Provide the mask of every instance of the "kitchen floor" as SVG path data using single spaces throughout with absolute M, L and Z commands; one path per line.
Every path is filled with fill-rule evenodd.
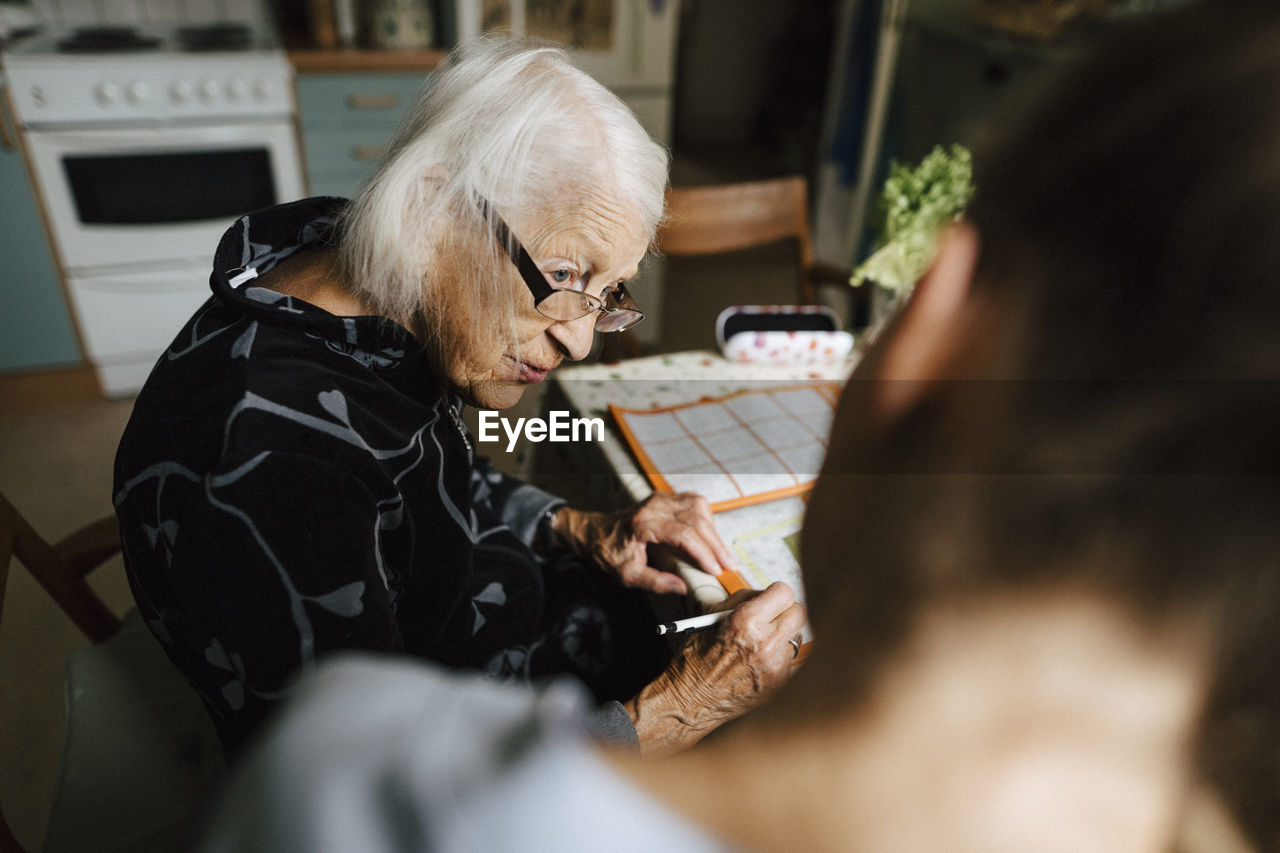
M 15 565 L 3 596 L 5 608 L 0 630 L 0 802 L 17 838 L 30 850 L 40 850 L 56 777 L 63 720 L 62 675 L 66 656 L 87 644 L 25 571 Z M 118 400 L 0 412 L 0 489 L 37 530 L 54 540 L 84 523 L 109 513 L 112 462 L 116 446 L 130 414 L 132 401 Z M 793 299 L 793 256 L 783 248 L 748 253 L 730 260 L 669 259 L 659 351 L 714 348 L 714 318 L 725 305 L 788 302 Z M 118 557 L 94 574 L 93 584 L 119 613 L 133 604 Z M 679 183 L 705 182 L 710 174 L 691 163 L 676 163 L 672 178 Z

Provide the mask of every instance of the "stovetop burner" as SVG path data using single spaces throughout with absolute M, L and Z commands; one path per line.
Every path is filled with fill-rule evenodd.
M 75 29 L 70 36 L 57 41 L 57 51 L 65 53 L 98 53 L 131 52 L 151 50 L 159 47 L 162 41 L 158 36 L 146 35 L 131 27 L 117 27 L 101 26 Z
M 233 23 L 218 23 L 204 26 L 179 28 L 176 32 L 177 39 L 182 48 L 189 51 L 242 50 L 253 46 L 253 33 L 247 25 Z
M 101 24 L 68 28 L 50 27 L 5 46 L 5 64 L 47 56 L 51 58 L 62 56 L 66 61 L 83 62 L 99 55 L 108 62 L 173 61 L 187 54 L 205 61 L 207 54 L 225 53 L 243 56 L 282 52 L 278 37 L 270 23 L 250 20 L 215 20 L 203 22 L 191 22 L 178 26 L 150 23 L 128 24 Z

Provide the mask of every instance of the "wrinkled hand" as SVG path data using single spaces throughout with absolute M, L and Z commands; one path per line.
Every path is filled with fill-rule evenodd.
M 740 591 L 722 604 L 737 609 L 721 628 L 695 634 L 676 654 L 665 672 L 624 705 L 635 724 L 642 754 L 673 753 L 692 745 L 719 726 L 755 707 L 790 675 L 796 651 L 789 641 L 801 632 L 808 616 L 786 583 L 776 582 L 762 592 Z
M 579 555 L 595 562 L 617 576 L 624 585 L 660 593 L 686 593 L 687 585 L 678 574 L 659 569 L 650 564 L 647 545 L 668 546 L 713 576 L 735 567 L 731 554 L 715 530 L 709 504 L 702 496 L 691 493 L 669 494 L 655 493 L 639 505 L 613 513 L 601 513 L 562 508 L 552 520 L 552 529 L 558 541 Z

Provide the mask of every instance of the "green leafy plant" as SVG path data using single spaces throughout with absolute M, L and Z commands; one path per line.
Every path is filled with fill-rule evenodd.
M 855 287 L 868 280 L 901 296 L 908 294 L 932 261 L 937 235 L 944 225 L 961 217 L 973 193 L 971 153 L 964 146 L 952 145 L 949 152 L 937 145 L 915 168 L 893 161 L 879 200 L 880 221 L 876 251 L 854 270 L 850 283 Z

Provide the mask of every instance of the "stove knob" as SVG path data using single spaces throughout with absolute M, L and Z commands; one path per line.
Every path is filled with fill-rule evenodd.
M 190 100 L 193 94 L 193 90 L 192 86 L 188 81 L 182 80 L 178 80 L 171 85 L 169 95 L 172 102 L 176 104 L 184 103 Z
M 150 93 L 150 87 L 145 83 L 140 81 L 136 81 L 129 86 L 127 93 L 129 101 L 134 104 L 140 104 L 146 101 Z
M 108 80 L 99 84 L 96 90 L 96 96 L 98 101 L 105 106 L 110 106 L 119 103 L 122 95 L 122 90 L 119 84 L 113 81 Z
M 227 82 L 227 95 L 230 100 L 239 100 L 245 97 L 248 93 L 248 83 L 244 78 L 236 77 Z
M 270 77 L 261 77 L 256 80 L 254 88 L 254 94 L 259 101 L 267 101 L 271 99 L 275 93 L 276 89 L 274 82 Z
M 212 78 L 207 78 L 200 83 L 199 94 L 202 100 L 207 101 L 212 101 L 219 95 L 219 87 L 217 81 Z

